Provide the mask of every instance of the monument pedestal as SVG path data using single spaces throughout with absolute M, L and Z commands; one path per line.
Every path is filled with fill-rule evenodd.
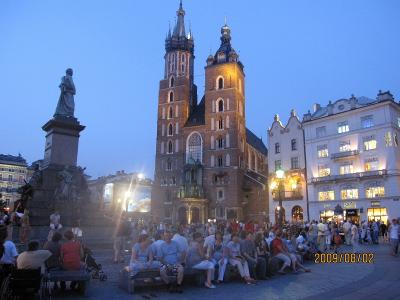
M 49 216 L 56 208 L 62 217 L 62 222 L 70 226 L 75 220 L 80 218 L 80 212 L 83 203 L 88 200 L 87 189 L 86 182 L 84 178 L 83 169 L 77 166 L 77 162 L 78 148 L 80 133 L 86 127 L 79 123 L 78 119 L 71 117 L 55 117 L 47 122 L 42 128 L 46 133 L 46 140 L 44 158 L 39 170 L 33 175 L 38 177 L 34 189 L 34 195 L 28 206 L 30 213 L 31 224 L 39 226 L 49 224 Z
M 84 130 L 85 126 L 81 125 L 77 119 L 72 117 L 67 118 L 57 117 L 48 121 L 42 128 L 46 133 L 46 139 L 44 159 L 41 168 L 43 169 L 50 165 L 73 166 L 77 165 L 78 148 L 80 132 Z

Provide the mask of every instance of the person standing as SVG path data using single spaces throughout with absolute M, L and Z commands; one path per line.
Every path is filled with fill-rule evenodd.
M 318 249 L 322 252 L 326 251 L 325 250 L 325 241 L 326 237 L 325 233 L 326 231 L 326 227 L 323 221 L 320 221 L 317 226 L 318 233 L 317 236 L 318 236 L 317 241 Z
M 7 236 L 8 232 L 6 226 L 2 225 L 1 227 L 0 225 L 0 285 L 2 281 L 2 280 L 10 273 L 15 266 L 17 257 L 18 257 L 18 252 L 15 245 L 12 241 L 7 239 Z
M 352 224 L 351 230 L 351 244 L 353 247 L 353 251 L 354 253 L 358 253 L 360 252 L 359 245 L 359 237 L 358 226 L 357 228 L 356 224 Z
M 379 242 L 378 243 L 379 233 L 379 228 L 378 223 L 374 220 L 372 223 L 371 230 L 372 228 L 372 240 L 373 244 L 378 244 Z
M 350 245 L 351 237 L 351 229 L 352 225 L 350 220 L 349 222 L 348 218 L 344 224 L 343 223 L 343 228 L 345 237 L 345 241 L 346 245 Z
M 398 225 L 397 219 L 393 219 L 391 224 L 388 229 L 390 242 L 392 250 L 392 253 L 390 253 L 394 256 L 397 256 L 398 252 L 399 242 L 399 235 L 400 231 L 399 224 Z
M 20 242 L 25 245 L 29 239 L 30 231 L 29 210 L 25 209 L 24 208 L 24 212 L 22 216 L 21 217 L 21 225 L 20 238 Z
M 122 212 L 121 216 L 117 225 L 113 249 L 114 247 L 114 263 L 123 262 L 124 262 L 124 254 L 126 246 L 126 239 L 130 236 L 131 230 L 131 225 L 129 221 L 127 220 L 125 212 Z

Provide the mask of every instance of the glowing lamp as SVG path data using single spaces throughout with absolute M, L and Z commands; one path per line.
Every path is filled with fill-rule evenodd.
M 284 171 L 280 169 L 278 170 L 276 170 L 275 174 L 276 172 L 276 177 L 279 179 L 283 179 L 284 177 Z

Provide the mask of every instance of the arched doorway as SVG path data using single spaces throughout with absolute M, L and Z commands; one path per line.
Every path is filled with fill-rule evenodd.
M 286 220 L 285 219 L 285 209 L 283 207 L 279 207 L 279 206 L 275 208 L 275 222 L 278 223 L 279 217 L 279 211 L 282 210 L 282 221 L 284 224 Z
M 200 223 L 200 209 L 197 207 L 192 207 L 191 210 L 191 224 L 198 223 Z
M 297 205 L 292 208 L 292 221 L 303 221 L 303 210 L 299 205 L 298 207 Z
M 179 224 L 187 224 L 187 211 L 186 207 L 180 207 L 178 210 L 178 220 Z

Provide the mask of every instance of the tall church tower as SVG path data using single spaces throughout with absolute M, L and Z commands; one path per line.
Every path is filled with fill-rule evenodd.
M 246 130 L 245 119 L 244 68 L 231 44 L 231 29 L 225 24 L 221 29 L 221 44 L 214 56 L 210 55 L 207 60 L 207 64 L 205 68 L 205 123 L 206 129 L 205 138 L 209 147 L 205 153 L 205 160 L 207 165 L 206 176 L 210 215 L 218 219 L 224 219 L 228 218 L 241 219 L 243 215 L 243 196 L 242 183 L 245 166 Z
M 182 173 L 185 151 L 185 142 L 183 136 L 182 129 L 190 114 L 197 104 L 197 89 L 193 82 L 194 64 L 194 42 L 192 34 L 190 30 L 186 33 L 184 21 L 185 12 L 180 1 L 179 9 L 177 11 L 177 19 L 173 31 L 169 30 L 165 42 L 165 48 L 166 52 L 164 57 L 165 61 L 164 76 L 160 82 L 159 91 L 158 110 L 155 177 L 155 181 L 152 192 L 152 214 L 162 220 L 171 218 L 173 210 L 172 204 L 177 197 L 179 187 L 182 183 Z

